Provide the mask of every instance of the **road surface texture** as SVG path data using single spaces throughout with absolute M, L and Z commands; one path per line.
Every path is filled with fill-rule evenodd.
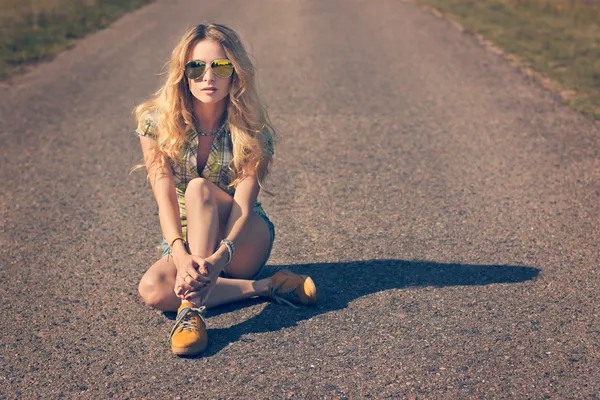
M 597 124 L 562 106 L 556 96 L 532 82 L 469 35 L 411 3 L 390 0 L 218 1 L 161 0 L 124 17 L 112 26 L 79 42 L 77 46 L 1 89 L 0 295 L 2 349 L 0 398 L 301 399 L 410 398 L 414 399 L 513 398 L 593 399 L 600 397 L 600 258 L 598 228 L 600 217 L 600 129 Z M 143 172 L 128 173 L 142 159 L 131 110 L 158 88 L 162 68 L 183 31 L 205 19 L 229 24 L 241 34 L 256 60 L 261 92 L 280 134 L 269 187 L 275 196 L 260 196 L 277 229 L 277 240 L 265 276 L 283 268 L 312 275 L 322 296 L 318 307 L 298 310 L 262 300 L 253 300 L 209 311 L 209 346 L 204 357 L 180 358 L 171 355 L 167 339 L 174 317 L 145 307 L 136 293 L 139 279 L 156 258 L 161 236 L 155 203 Z

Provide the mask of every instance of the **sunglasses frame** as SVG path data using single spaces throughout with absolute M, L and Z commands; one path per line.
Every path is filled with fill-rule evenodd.
M 228 78 L 232 76 L 235 68 L 233 66 L 232 62 L 228 59 L 215 59 L 209 63 L 199 60 L 193 60 L 186 63 L 184 67 L 184 72 L 186 76 L 190 79 L 197 79 L 203 76 L 207 69 L 207 68 L 211 68 L 217 77 L 222 78 Z M 231 74 L 224 76 L 222 76 L 217 73 L 214 68 L 214 62 L 225 61 L 231 66 Z M 190 77 L 194 69 L 198 68 L 200 66 L 197 64 L 204 65 L 204 70 L 203 68 L 202 73 L 195 77 Z

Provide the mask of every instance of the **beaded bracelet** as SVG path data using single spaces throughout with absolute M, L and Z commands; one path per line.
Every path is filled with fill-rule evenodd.
M 231 241 L 227 239 L 223 239 L 220 243 L 219 246 L 224 245 L 227 247 L 229 255 L 228 261 L 226 265 L 229 265 L 232 261 L 235 251 L 235 247 L 232 241 Z

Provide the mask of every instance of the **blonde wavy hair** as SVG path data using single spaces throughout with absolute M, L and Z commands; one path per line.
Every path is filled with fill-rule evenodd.
M 271 157 L 264 157 L 265 140 L 273 140 L 275 130 L 271 124 L 265 107 L 258 95 L 256 88 L 254 67 L 246 50 L 239 37 L 232 29 L 220 24 L 209 23 L 198 25 L 187 32 L 181 39 L 172 52 L 165 84 L 156 92 L 152 98 L 136 107 L 134 113 L 139 129 L 146 131 L 149 117 L 156 123 L 156 144 L 144 157 L 151 160 L 151 165 L 157 162 L 163 168 L 165 164 L 165 156 L 174 162 L 180 162 L 180 151 L 186 140 L 186 132 L 193 128 L 193 107 L 192 96 L 184 70 L 184 66 L 193 48 L 198 42 L 207 39 L 220 43 L 234 67 L 226 110 L 233 146 L 233 158 L 228 167 L 232 174 L 230 187 L 234 187 L 252 172 L 256 171 L 260 187 L 267 176 Z

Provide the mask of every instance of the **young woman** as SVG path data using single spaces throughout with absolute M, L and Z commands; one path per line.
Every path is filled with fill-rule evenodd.
M 171 333 L 172 352 L 179 355 L 194 355 L 202 352 L 207 346 L 206 324 L 203 315 L 206 308 L 256 296 L 265 296 L 290 305 L 314 305 L 317 300 L 316 286 L 310 277 L 281 271 L 266 279 L 253 280 L 268 260 L 274 240 L 274 227 L 257 199 L 273 156 L 273 129 L 269 122 L 267 113 L 256 92 L 253 66 L 237 34 L 228 27 L 217 24 L 200 24 L 185 34 L 172 53 L 166 82 L 153 98 L 137 107 L 135 113 L 148 176 L 159 210 L 159 218 L 163 236 L 163 257 L 148 269 L 139 283 L 139 293 L 147 305 L 165 311 L 177 311 L 178 315 Z

